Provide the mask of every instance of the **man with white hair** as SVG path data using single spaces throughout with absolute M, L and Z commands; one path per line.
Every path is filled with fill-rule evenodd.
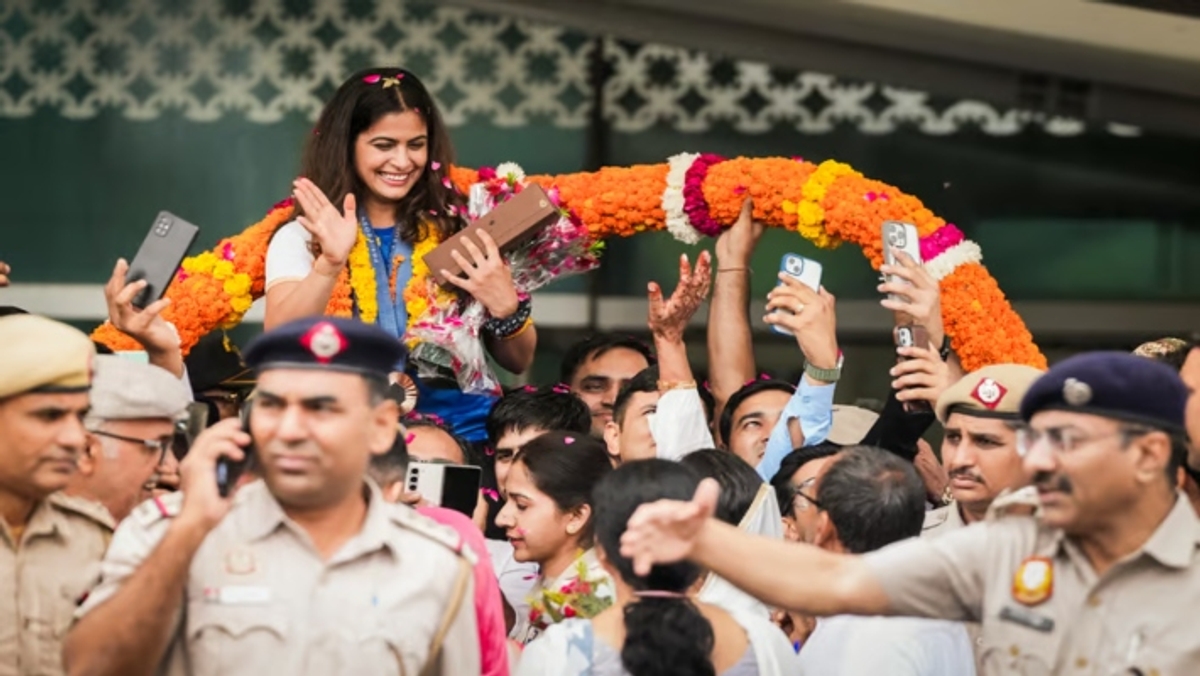
M 83 422 L 88 432 L 88 442 L 78 460 L 78 471 L 72 478 L 64 493 L 102 504 L 112 518 L 113 527 L 131 513 L 136 505 L 151 495 L 152 480 L 157 469 L 172 449 L 177 421 L 185 415 L 192 396 L 182 381 L 164 369 L 113 355 L 98 355 L 95 360 L 95 371 L 89 398 L 90 409 Z

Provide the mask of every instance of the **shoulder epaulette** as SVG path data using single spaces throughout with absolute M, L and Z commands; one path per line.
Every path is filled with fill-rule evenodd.
M 391 520 L 404 528 L 417 533 L 446 547 L 458 555 L 465 557 L 473 566 L 476 562 L 476 553 L 467 547 L 463 539 L 453 528 L 441 524 L 421 514 L 409 506 L 396 504 L 388 506 Z
M 1035 487 L 1029 486 L 1020 489 L 1004 491 L 994 499 L 987 512 L 986 519 L 995 519 L 1013 516 L 1034 516 L 1040 511 L 1040 504 Z
M 179 490 L 162 496 L 156 496 L 144 502 L 135 509 L 131 516 L 143 527 L 149 527 L 162 520 L 172 518 L 178 515 L 182 509 L 183 495 Z

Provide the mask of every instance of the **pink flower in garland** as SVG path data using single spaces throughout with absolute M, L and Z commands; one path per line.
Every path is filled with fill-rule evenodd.
M 726 159 L 716 154 L 702 154 L 694 162 L 686 174 L 683 192 L 684 198 L 684 210 L 692 226 L 698 231 L 705 235 L 712 237 L 718 236 L 722 230 L 722 226 L 711 217 L 710 211 L 703 193 L 703 184 L 710 167 L 722 162 Z
M 940 254 L 964 241 L 965 235 L 953 224 L 947 223 L 930 235 L 921 239 L 920 248 L 923 261 L 931 261 Z
M 381 79 L 381 74 L 370 74 L 362 78 L 363 82 L 369 84 L 374 84 L 378 83 Z

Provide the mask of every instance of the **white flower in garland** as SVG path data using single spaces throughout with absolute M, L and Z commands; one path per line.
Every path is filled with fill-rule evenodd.
M 524 182 L 526 175 L 520 166 L 513 162 L 505 162 L 498 165 L 495 170 L 499 177 L 507 178 L 512 184 Z
M 978 244 L 970 240 L 965 240 L 951 247 L 924 264 L 929 274 L 939 281 L 950 275 L 958 267 L 965 264 L 982 262 L 982 251 Z
M 683 192 L 687 172 L 699 155 L 695 153 L 682 153 L 669 158 L 666 185 L 662 198 L 662 208 L 665 213 L 665 223 L 668 230 L 676 239 L 688 244 L 697 244 L 703 236 L 690 222 L 684 208 L 685 202 Z

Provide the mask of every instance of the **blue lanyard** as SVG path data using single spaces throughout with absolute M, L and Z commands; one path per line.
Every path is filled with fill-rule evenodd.
M 401 239 L 398 226 L 393 230 L 392 241 L 390 249 L 391 256 L 385 257 L 382 245 L 364 211 L 360 209 L 359 216 L 360 227 L 367 242 L 373 270 L 375 275 L 378 312 L 376 322 L 378 326 L 397 339 L 403 339 L 407 325 L 407 312 L 403 292 L 411 275 L 411 248 Z M 395 296 L 390 292 L 390 277 L 395 255 L 403 255 L 403 260 L 397 270 Z

